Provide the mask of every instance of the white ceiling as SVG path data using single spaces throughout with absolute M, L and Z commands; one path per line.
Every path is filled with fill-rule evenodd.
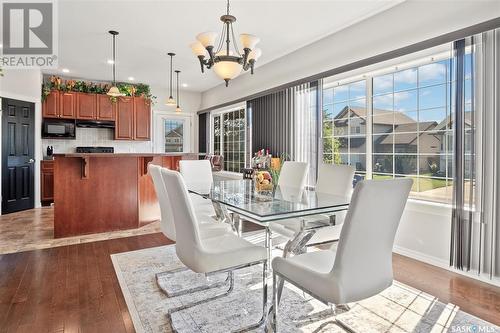
M 192 54 L 189 45 L 198 33 L 211 30 L 219 32 L 221 28 L 220 15 L 225 14 L 225 0 L 211 1 L 192 0 L 178 1 L 80 1 L 60 0 L 59 5 L 59 71 L 46 71 L 51 73 L 95 80 L 111 80 L 111 67 L 106 61 L 112 58 L 110 35 L 106 32 L 111 29 L 120 31 L 117 41 L 117 80 L 126 81 L 129 76 L 135 77 L 135 82 L 142 82 L 161 87 L 167 87 L 169 61 L 166 52 L 175 52 L 174 67 L 181 70 L 181 82 L 189 86 L 183 89 L 202 92 L 222 83 L 211 70 L 201 73 L 197 58 Z M 264 64 L 296 50 L 308 44 L 389 8 L 401 2 L 393 0 L 389 1 L 368 0 L 364 1 L 297 1 L 232 0 L 230 13 L 238 17 L 234 27 L 237 35 L 244 32 L 254 34 L 262 38 L 259 46 L 264 52 L 257 65 Z M 70 74 L 60 73 L 63 68 L 69 68 Z

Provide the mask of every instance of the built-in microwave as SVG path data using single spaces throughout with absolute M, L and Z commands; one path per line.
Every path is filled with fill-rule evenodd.
M 44 119 L 42 126 L 42 138 L 50 138 L 71 139 L 75 139 L 75 120 L 47 119 Z

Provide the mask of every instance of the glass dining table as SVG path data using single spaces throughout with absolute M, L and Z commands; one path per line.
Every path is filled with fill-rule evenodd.
M 267 250 L 267 264 L 264 269 L 264 274 L 268 277 L 271 269 L 272 249 L 272 242 L 270 225 L 279 221 L 284 227 L 288 223 L 295 223 L 308 216 L 315 215 L 328 215 L 347 210 L 350 202 L 350 198 L 304 189 L 289 188 L 278 185 L 266 194 L 255 192 L 255 184 L 253 180 L 219 180 L 199 183 L 185 182 L 189 192 L 211 200 L 219 221 L 228 221 L 240 237 L 242 233 L 242 221 L 248 221 L 263 226 L 265 230 L 265 246 Z M 302 250 L 308 241 L 316 231 L 316 227 L 309 228 L 310 224 L 302 222 L 300 230 L 295 232 L 294 236 L 288 240 L 283 250 L 282 256 L 286 257 L 291 253 Z M 254 328 L 266 322 L 272 307 L 267 312 L 267 283 L 265 281 L 264 310 L 266 314 Z M 283 287 L 283 280 L 279 280 L 278 285 L 278 297 L 280 297 Z
M 293 223 L 307 216 L 322 214 L 333 214 L 337 212 L 347 210 L 351 198 L 318 192 L 313 190 L 292 188 L 277 186 L 266 194 L 256 193 L 254 180 L 217 180 L 219 181 L 196 182 L 185 182 L 189 192 L 203 197 L 212 201 L 218 219 L 230 222 L 240 236 L 242 220 L 249 221 L 264 227 L 266 235 L 265 245 L 268 249 L 269 259 L 272 245 L 271 238 L 270 224 L 280 221 L 285 227 L 287 222 Z M 290 249 L 296 244 L 302 243 L 307 234 L 307 224 L 303 223 L 304 228 L 300 231 L 288 242 Z

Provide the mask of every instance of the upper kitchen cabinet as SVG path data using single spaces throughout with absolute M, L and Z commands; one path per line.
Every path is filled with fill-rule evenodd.
M 134 97 L 118 97 L 116 103 L 116 112 L 115 135 L 115 140 L 134 140 Z
M 77 97 L 77 93 L 73 92 L 60 92 L 59 112 L 59 116 L 60 118 L 71 119 L 75 119 L 76 115 Z
M 135 121 L 135 126 L 134 140 L 150 140 L 150 132 L 151 112 L 150 102 L 141 97 L 134 97 Z
M 42 110 L 42 114 L 44 118 L 59 118 L 59 91 L 55 90 L 54 90 L 50 92 L 50 94 L 46 96 L 45 100 L 43 101 Z
M 95 120 L 97 112 L 97 94 L 77 93 L 77 99 L 76 118 L 84 120 Z
M 108 95 L 98 94 L 97 97 L 97 120 L 100 120 L 115 121 L 116 105 L 116 103 L 113 103 Z

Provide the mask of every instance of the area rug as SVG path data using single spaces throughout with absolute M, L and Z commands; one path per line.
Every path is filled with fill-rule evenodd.
M 204 332 L 209 333 L 230 332 L 257 322 L 261 316 L 262 306 L 262 269 L 260 265 L 236 271 L 234 291 L 228 296 L 174 313 L 170 321 L 167 315 L 169 309 L 223 292 L 227 287 L 218 288 L 189 295 L 169 298 L 161 292 L 156 282 L 155 274 L 161 272 L 183 267 L 175 254 L 175 246 L 170 245 L 111 255 L 113 264 L 132 319 L 136 332 Z M 500 332 L 500 328 L 460 310 L 457 306 L 440 302 L 437 298 L 396 281 L 392 286 L 380 294 L 364 301 L 349 305 L 351 310 L 338 315 L 337 319 L 353 331 L 361 333 L 376 332 Z M 330 308 L 307 295 L 289 284 L 285 284 L 280 309 L 278 325 L 281 332 L 346 332 L 341 327 L 335 324 Z M 159 282 L 169 290 L 200 285 L 200 276 L 188 271 L 168 278 L 162 278 Z M 245 238 L 256 244 L 263 242 L 262 232 L 247 234 Z M 224 276 L 214 276 L 209 282 L 224 278 Z M 263 332 L 262 327 L 254 332 Z

